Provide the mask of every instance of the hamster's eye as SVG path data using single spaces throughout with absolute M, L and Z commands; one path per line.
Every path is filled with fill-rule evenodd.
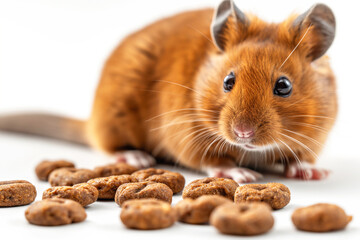
M 234 72 L 230 72 L 230 74 L 229 74 L 224 78 L 223 85 L 224 92 L 226 93 L 231 91 L 235 83 L 236 78 Z
M 277 95 L 281 97 L 288 97 L 291 95 L 292 91 L 292 85 L 289 79 L 283 76 L 277 80 L 275 84 L 274 91 L 273 91 L 275 95 Z

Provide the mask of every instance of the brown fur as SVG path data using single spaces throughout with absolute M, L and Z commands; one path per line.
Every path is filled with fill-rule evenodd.
M 236 161 L 246 164 L 263 159 L 269 162 L 282 160 L 293 161 L 295 157 L 286 145 L 292 148 L 301 161 L 314 162 L 316 158 L 312 152 L 319 153 L 336 116 L 337 108 L 335 79 L 325 56 L 312 63 L 308 56 L 310 50 L 317 38 L 311 28 L 298 48 L 280 69 L 281 65 L 300 40 L 306 29 L 299 33 L 291 28 L 294 16 L 279 24 L 266 23 L 254 16 L 249 16 L 251 23 L 246 30 L 230 21 L 224 34 L 226 44 L 224 54 L 219 53 L 210 40 L 210 26 L 213 10 L 206 9 L 197 11 L 187 12 L 159 21 L 131 35 L 121 43 L 107 61 L 96 94 L 93 110 L 87 125 L 87 137 L 93 146 L 109 153 L 113 153 L 129 146 L 147 151 L 155 156 L 169 158 L 185 166 L 197 169 L 212 166 L 234 165 Z M 273 143 L 275 139 L 281 150 L 277 149 L 260 152 L 247 152 L 234 145 L 233 125 L 240 122 L 251 124 L 256 130 L 255 140 L 251 143 L 259 146 Z M 273 87 L 277 78 L 283 75 L 287 76 L 292 80 L 294 91 L 290 98 L 281 98 L 273 95 Z M 224 93 L 222 87 L 224 77 L 234 70 L 237 79 L 233 90 L 229 93 Z M 295 141 L 283 136 L 279 132 L 296 139 L 309 147 L 311 151 Z M 304 136 L 297 135 L 283 129 L 299 133 Z M 327 117 L 311 117 L 311 115 L 322 116 Z

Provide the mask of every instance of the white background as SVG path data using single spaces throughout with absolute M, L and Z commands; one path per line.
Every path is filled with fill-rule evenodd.
M 128 34 L 157 19 L 183 10 L 216 5 L 218 0 L 178 1 L 152 0 L 151 1 L 79 0 L 20 0 L 8 1 L 0 0 L 0 113 L 37 110 L 48 111 L 85 119 L 89 115 L 94 93 L 103 63 L 114 47 Z M 338 79 L 338 89 L 340 105 L 338 120 L 318 164 L 334 171 L 329 179 L 321 182 L 304 182 L 281 179 L 276 179 L 290 186 L 293 196 L 291 204 L 283 210 L 275 212 L 276 226 L 269 234 L 259 237 L 286 239 L 290 236 L 295 239 L 311 238 L 330 239 L 352 239 L 359 234 L 359 224 L 360 208 L 357 203 L 360 196 L 358 188 L 360 164 L 359 141 L 360 126 L 359 121 L 360 83 L 358 58 L 360 54 L 359 45 L 360 39 L 357 1 L 334 1 L 324 1 L 334 10 L 337 20 L 337 34 L 333 45 L 328 53 L 331 58 L 331 62 Z M 26 207 L 0 209 L 0 222 L 1 236 L 11 234 L 15 236 L 27 233 L 31 236 L 48 237 L 52 235 L 64 237 L 71 235 L 98 237 L 99 234 L 116 237 L 135 236 L 151 238 L 160 237 L 182 238 L 186 236 L 200 238 L 214 238 L 227 237 L 220 235 L 210 226 L 191 226 L 177 223 L 174 227 L 160 231 L 143 232 L 126 230 L 122 225 L 118 217 L 120 210 L 112 202 L 98 202 L 87 209 L 89 219 L 84 223 L 58 228 L 44 228 L 28 225 L 23 216 Z M 104 156 L 91 150 L 53 141 L 0 133 L 0 180 L 15 179 L 28 179 L 38 186 L 38 200 L 43 190 L 49 185 L 37 181 L 33 173 L 34 165 L 44 158 L 64 158 L 72 159 L 81 167 L 91 167 L 104 163 Z M 290 215 L 296 207 L 319 202 L 332 202 L 340 205 L 355 218 L 346 231 L 327 234 L 309 234 L 296 231 L 290 221 Z M 240 9 L 257 14 L 266 20 L 278 22 L 284 19 L 292 12 L 304 12 L 316 1 L 249 1 L 236 1 Z M 186 174 L 187 182 L 202 176 L 176 168 Z M 264 181 L 271 181 L 272 177 L 267 177 Z M 181 196 L 176 196 L 174 202 L 179 200 Z

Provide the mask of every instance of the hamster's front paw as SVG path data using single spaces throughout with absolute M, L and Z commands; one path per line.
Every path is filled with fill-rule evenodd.
M 316 168 L 316 167 L 307 163 L 302 163 L 300 164 L 294 163 L 291 164 L 286 166 L 285 169 L 285 176 L 288 178 L 295 178 L 305 180 L 321 180 L 327 178 L 330 173 L 330 171 L 329 170 Z
M 128 150 L 130 151 L 126 151 L 116 152 L 115 157 L 117 162 L 123 162 L 129 164 L 138 168 L 148 168 L 156 165 L 156 161 L 154 157 L 147 153 L 143 151 L 139 150 Z
M 262 174 L 246 168 L 236 167 L 212 167 L 207 169 L 207 172 L 210 177 L 216 177 L 229 178 L 239 183 L 247 183 L 256 181 L 262 178 L 263 178 Z

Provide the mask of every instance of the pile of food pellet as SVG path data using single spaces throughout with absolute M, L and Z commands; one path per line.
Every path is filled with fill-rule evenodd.
M 276 183 L 239 185 L 231 179 L 210 177 L 196 180 L 185 186 L 185 179 L 180 173 L 159 169 L 152 168 L 140 170 L 125 163 L 113 164 L 97 167 L 93 170 L 75 168 L 75 164 L 62 160 L 59 161 L 44 161 L 38 164 L 35 170 L 36 174 L 40 180 L 49 182 L 52 187 L 43 192 L 42 200 L 34 203 L 26 209 L 25 216 L 29 223 L 44 226 L 54 226 L 80 222 L 86 219 L 85 207 L 100 199 L 114 200 L 121 208 L 120 219 L 127 228 L 146 230 L 168 228 L 178 221 L 190 224 L 212 224 L 220 233 L 246 236 L 263 234 L 272 229 L 274 222 L 272 211 L 284 208 L 290 201 L 290 191 L 284 184 Z M 292 215 L 292 221 L 296 228 L 303 231 L 318 232 L 325 232 L 344 229 L 351 220 L 352 216 L 347 216 L 343 209 L 333 204 L 321 203 L 295 210 Z M 24 180 L 0 182 L 0 207 L 9 207 L 29 204 L 33 202 L 37 194 L 35 186 Z M 173 195 L 182 192 L 183 199 L 174 206 L 171 205 Z

